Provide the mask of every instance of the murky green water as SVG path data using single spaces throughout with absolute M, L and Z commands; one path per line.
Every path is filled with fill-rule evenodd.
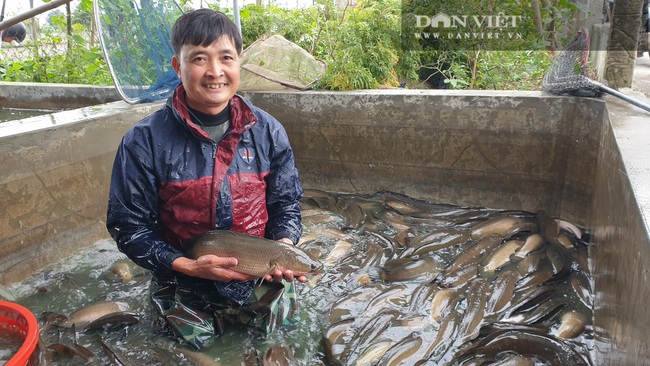
M 9 121 L 18 120 L 30 117 L 53 113 L 53 111 L 49 110 L 43 110 L 21 109 L 0 109 L 0 123 Z
M 465 360 L 472 358 L 472 342 L 487 342 L 505 321 L 523 335 L 535 334 L 541 345 L 548 340 L 554 343 L 562 314 L 577 311 L 588 319 L 583 331 L 573 339 L 558 340 L 569 354 L 582 354 L 587 365 L 592 341 L 591 310 L 571 287 L 571 280 L 579 273 L 585 276 L 586 242 L 568 250 L 563 262 L 555 260 L 558 248 L 554 243 L 537 262 L 515 261 L 512 257 L 493 273 L 484 271 L 493 250 L 463 261 L 472 269 L 472 275 L 451 285 L 462 294 L 447 314 L 439 321 L 433 321 L 432 295 L 447 286 L 443 268 L 451 266 L 481 239 L 470 239 L 477 225 L 496 217 L 513 217 L 537 224 L 536 214 L 430 204 L 411 206 L 399 201 L 403 197 L 390 195 L 354 196 L 309 192 L 303 203 L 303 238 L 299 246 L 325 263 L 325 272 L 304 284 L 297 284 L 299 307 L 298 322 L 266 336 L 234 324 L 219 338 L 215 339 L 201 352 L 219 365 L 253 365 L 245 359 L 252 354 L 264 355 L 274 345 L 286 345 L 294 353 L 292 365 L 313 365 L 354 364 L 362 357 L 369 357 L 373 365 L 391 352 L 386 348 L 374 358 L 367 356 L 373 349 L 387 343 L 396 347 L 413 339 L 420 341 L 419 351 L 403 350 L 394 357 L 403 357 L 406 365 L 419 357 L 432 357 L 424 365 L 449 364 L 464 351 Z M 178 355 L 179 344 L 170 336 L 161 333 L 151 312 L 148 297 L 149 274 L 137 267 L 131 267 L 134 277 L 126 282 L 111 272 L 111 265 L 126 258 L 110 239 L 104 239 L 51 268 L 43 269 L 21 284 L 11 288 L 20 303 L 36 314 L 42 328 L 46 326 L 41 314 L 48 312 L 69 314 L 84 305 L 98 301 L 125 301 L 139 317 L 139 323 L 76 331 L 77 343 L 91 351 L 97 364 L 114 364 L 101 344 L 106 344 L 133 364 L 160 365 L 187 365 L 198 364 Z M 489 299 L 498 295 L 490 288 L 505 271 L 519 272 L 519 287 L 502 311 L 486 311 Z M 457 232 L 467 239 L 450 246 L 413 256 L 414 251 L 441 231 L 446 238 Z M 52 327 L 42 330 L 43 342 L 48 345 L 59 343 L 73 345 L 75 333 L 70 329 Z M 434 272 L 419 272 L 411 267 L 400 267 L 399 261 L 407 258 L 414 263 L 425 257 L 440 267 Z M 53 365 L 86 364 L 82 357 L 53 354 Z M 399 314 L 383 325 L 378 335 L 366 325 L 371 321 L 394 313 Z M 505 239 L 523 241 L 537 229 L 521 229 L 503 235 Z M 533 295 L 541 286 L 549 289 L 544 297 Z M 448 333 L 445 339 L 433 343 L 444 328 Z M 551 277 L 540 279 L 525 266 Z M 539 357 L 528 355 L 538 365 L 546 364 Z M 416 353 L 435 348 L 435 356 Z M 540 232 L 552 236 L 562 232 L 557 230 L 552 235 L 540 225 Z M 526 285 L 527 281 L 545 281 L 538 286 Z M 390 265 L 395 265 L 396 273 L 386 272 Z M 482 288 L 482 298 L 473 293 Z M 405 271 L 411 271 L 411 275 L 401 277 Z M 544 312 L 543 316 L 535 317 L 535 313 Z M 535 333 L 524 327 L 536 328 Z
M 110 365 L 111 361 L 103 350 L 100 339 L 124 354 L 130 362 L 151 365 L 190 365 L 195 364 L 173 354 L 178 344 L 173 338 L 163 335 L 154 323 L 148 298 L 149 274 L 133 266 L 134 279 L 124 282 L 110 271 L 113 263 L 127 258 L 116 249 L 113 239 L 104 239 L 56 266 L 39 272 L 17 287 L 10 288 L 18 297 L 17 302 L 31 310 L 39 319 L 41 329 L 46 324 L 40 315 L 46 312 L 69 314 L 84 305 L 97 301 L 126 301 L 133 311 L 140 315 L 140 321 L 134 325 L 82 331 L 77 331 L 78 343 L 94 352 L 99 365 Z M 315 299 L 309 296 L 306 285 L 298 285 L 303 293 L 300 298 L 299 319 L 297 325 L 284 327 L 267 338 L 253 331 L 235 326 L 230 327 L 222 337 L 213 340 L 202 353 L 211 357 L 222 365 L 241 365 L 246 353 L 263 353 L 275 344 L 288 344 L 294 346 L 299 365 L 321 365 L 320 337 L 325 327 L 318 309 L 324 306 L 314 304 Z M 73 333 L 71 329 L 53 327 L 41 333 L 46 344 L 63 343 L 71 346 L 73 342 Z M 54 354 L 54 365 L 86 364 L 79 356 L 71 357 Z

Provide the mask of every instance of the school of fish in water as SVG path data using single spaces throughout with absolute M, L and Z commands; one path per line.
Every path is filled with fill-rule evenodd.
M 428 203 L 393 193 L 379 193 L 372 196 L 336 195 L 308 190 L 303 201 L 303 221 L 307 232 L 298 245 L 323 261 L 328 271 L 320 278 L 312 278 L 313 282 L 335 293 L 322 297 L 337 300 L 328 306 L 324 344 L 328 364 L 344 365 L 590 365 L 588 342 L 591 338 L 592 295 L 588 270 L 587 233 L 570 222 L 551 218 L 542 213 L 494 210 Z M 325 253 L 318 237 L 334 233 L 339 236 L 333 248 Z M 311 225 L 330 220 L 333 215 L 343 218 L 342 231 L 335 226 Z
M 205 351 L 194 352 L 159 334 L 150 312 L 147 297 L 148 274 L 120 256 L 103 255 L 113 263 L 101 270 L 120 281 L 106 281 L 106 273 L 92 275 L 98 286 L 77 295 L 84 305 L 67 315 L 57 308 L 70 309 L 71 301 L 54 298 L 41 314 L 41 361 L 45 364 L 103 364 L 126 365 L 145 361 L 149 364 L 210 365 L 536 365 L 592 365 L 589 355 L 593 339 L 592 318 L 593 298 L 588 267 L 588 232 L 565 220 L 548 217 L 542 212 L 511 211 L 433 203 L 390 192 L 381 192 L 370 195 L 355 195 L 306 190 L 302 202 L 303 234 L 298 247 L 323 264 L 324 269 L 304 284 L 298 284 L 300 323 L 266 337 L 244 330 L 227 333 Z M 42 301 L 50 289 L 42 288 L 30 301 Z M 75 297 L 68 288 L 66 296 Z M 78 281 L 93 282 L 92 278 Z

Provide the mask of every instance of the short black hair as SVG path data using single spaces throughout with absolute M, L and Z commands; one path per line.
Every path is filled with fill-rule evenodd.
M 20 43 L 21 42 L 25 39 L 26 35 L 26 28 L 23 23 L 18 23 L 9 27 L 4 30 L 3 37 L 10 37 Z
M 218 40 L 223 36 L 228 36 L 236 47 L 238 53 L 241 53 L 243 44 L 241 35 L 234 22 L 223 13 L 215 10 L 205 8 L 187 12 L 177 19 L 172 29 L 171 38 L 172 45 L 176 55 L 179 55 L 182 47 L 186 44 L 208 46 Z

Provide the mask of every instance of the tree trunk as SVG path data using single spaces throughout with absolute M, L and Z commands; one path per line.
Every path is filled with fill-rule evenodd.
M 532 0 L 531 4 L 533 9 L 534 17 L 534 21 L 536 28 L 538 37 L 539 36 L 543 36 L 544 32 L 540 7 L 539 2 L 538 0 Z
M 637 44 L 642 13 L 643 0 L 619 0 L 614 2 L 614 8 L 612 14 L 611 28 L 607 48 L 607 57 L 605 73 L 605 77 L 610 87 L 616 88 L 627 87 L 631 87 L 634 68 L 636 57 Z

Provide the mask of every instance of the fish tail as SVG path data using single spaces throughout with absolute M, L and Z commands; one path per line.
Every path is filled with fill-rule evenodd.
M 367 273 L 368 276 L 372 282 L 384 282 L 384 278 L 383 273 L 384 269 L 380 267 L 376 266 L 368 268 Z

